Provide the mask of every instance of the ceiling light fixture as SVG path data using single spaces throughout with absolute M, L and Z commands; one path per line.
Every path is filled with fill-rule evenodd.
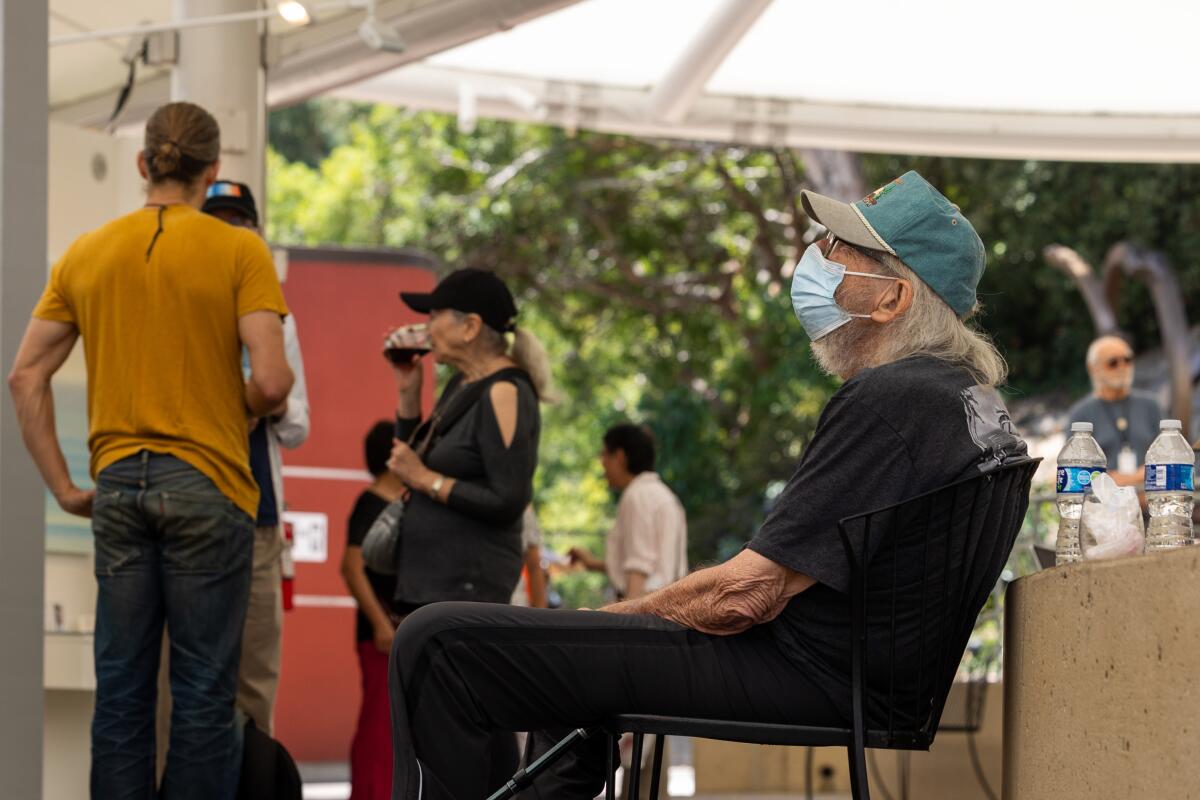
M 306 3 L 299 0 L 286 0 L 276 3 L 276 11 L 283 20 L 291 25 L 300 26 L 310 25 L 316 20 L 310 3 Z

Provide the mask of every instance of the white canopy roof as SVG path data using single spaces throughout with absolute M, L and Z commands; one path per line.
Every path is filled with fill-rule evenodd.
M 764 8 L 717 66 L 704 88 L 707 94 L 781 98 L 816 102 L 955 109 L 1126 114 L 1200 114 L 1200 85 L 1196 63 L 1196 37 L 1200 29 L 1200 4 L 1163 0 L 1080 3 L 1057 0 L 1007 0 L 1003 3 L 972 3 L 959 0 L 856 0 L 852 3 L 781 0 L 760 4 L 750 0 L 736 0 L 733 6 L 751 16 L 758 5 Z M 701 34 L 706 22 L 723 9 L 726 0 L 589 0 L 428 59 L 427 64 L 473 71 L 633 88 L 654 88 Z
M 364 18 L 364 0 L 319 0 L 309 3 L 319 11 L 314 25 L 294 29 L 277 18 L 269 22 L 267 102 L 272 106 L 287 105 L 387 71 L 501 30 L 506 30 L 560 7 L 568 6 L 576 0 L 376 0 L 379 21 L 395 27 L 408 44 L 400 54 L 369 49 L 357 32 Z M 50 111 L 54 121 L 89 127 L 106 125 L 130 70 L 122 60 L 131 36 L 92 42 L 66 44 L 50 47 Z M 188 7 L 189 0 L 50 0 L 50 38 L 171 21 L 173 7 Z M 139 66 L 136 86 L 122 119 L 127 125 L 136 125 L 170 97 L 170 69 Z M 190 3 L 195 7 L 219 5 L 240 10 L 275 7 L 275 0 L 240 0 L 226 4 Z
M 461 113 L 465 120 L 482 115 L 645 135 L 867 151 L 1099 160 L 1200 161 L 1200 83 L 1194 79 L 1194 33 L 1200 29 L 1200 4 L 1163 0 L 1093 0 L 1013 0 L 990 4 L 945 0 L 857 0 L 853 3 L 773 0 L 380 0 L 380 14 L 410 42 L 402 56 L 369 51 L 354 35 L 361 11 L 322 15 L 316 27 L 297 31 L 276 27 L 268 97 L 276 105 L 322 93 Z M 57 119 L 95 125 L 109 109 L 127 70 L 119 59 L 123 41 L 53 47 L 51 101 Z M 168 0 L 51 0 L 52 36 L 83 29 L 170 19 Z M 166 76 L 152 71 L 144 75 L 134 98 L 139 111 L 166 100 Z
M 452 110 L 475 96 L 481 114 L 592 126 L 610 131 L 874 151 L 1099 160 L 1193 161 L 1200 159 L 1200 81 L 1196 81 L 1194 32 L 1200 29 L 1200 4 L 1153 0 L 1132 4 L 1110 0 L 1009 0 L 1001 4 L 951 0 L 857 0 L 851 4 L 799 0 L 586 0 L 559 11 L 340 91 L 344 96 Z M 510 99 L 526 92 L 542 101 L 531 111 Z M 701 81 L 690 96 L 683 78 Z

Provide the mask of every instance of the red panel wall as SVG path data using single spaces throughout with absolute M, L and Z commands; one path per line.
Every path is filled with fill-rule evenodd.
M 429 291 L 436 277 L 414 257 L 320 251 L 291 251 L 284 291 L 298 326 L 311 409 L 312 433 L 304 446 L 283 453 L 285 466 L 364 470 L 362 440 L 373 422 L 394 415 L 395 391 L 390 367 L 380 354 L 383 337 L 392 327 L 422 319 L 402 305 L 396 294 L 402 290 Z M 354 610 L 342 607 L 300 606 L 285 614 L 281 681 L 276 716 L 276 734 L 298 761 L 346 761 L 360 702 L 359 677 L 354 639 Z M 349 596 L 339 573 L 349 513 L 364 484 L 354 481 L 285 477 L 285 496 L 289 510 L 327 513 L 329 520 L 328 560 L 321 564 L 296 564 L 295 594 L 324 599 Z M 426 403 L 434 383 L 427 374 Z

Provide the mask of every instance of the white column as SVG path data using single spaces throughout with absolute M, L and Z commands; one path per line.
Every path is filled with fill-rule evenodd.
M 266 128 L 265 71 L 263 65 L 263 43 L 259 27 L 266 24 L 252 21 L 186 29 L 180 32 L 179 61 L 172 73 L 171 100 L 194 102 L 213 113 L 222 129 L 222 160 L 221 177 L 249 184 L 262 214 L 265 209 L 264 197 Z M 173 18 L 181 19 L 260 10 L 262 6 L 258 0 L 172 0 Z
M 42 482 L 23 446 L 7 387 L 0 391 L 0 782 L 5 798 L 40 798 L 42 793 L 43 697 L 44 496 Z M 18 344 L 46 277 L 48 82 L 47 72 L 48 0 L 0 0 L 0 368 L 6 374 L 14 359 Z

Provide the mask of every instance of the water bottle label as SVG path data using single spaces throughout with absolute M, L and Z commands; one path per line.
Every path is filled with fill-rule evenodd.
M 1194 467 L 1190 464 L 1147 464 L 1145 468 L 1145 478 L 1144 487 L 1146 491 L 1165 492 L 1192 492 L 1194 487 Z
M 1068 466 L 1059 466 L 1057 470 L 1057 494 L 1081 494 L 1089 489 L 1094 479 L 1107 470 L 1103 468 Z

